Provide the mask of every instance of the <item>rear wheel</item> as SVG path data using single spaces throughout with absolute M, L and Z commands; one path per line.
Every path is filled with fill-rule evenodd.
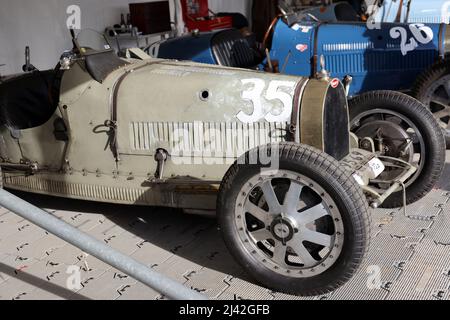
M 447 148 L 450 149 L 450 62 L 446 60 L 434 65 L 421 76 L 418 79 L 413 90 L 413 95 L 430 109 L 439 123 L 445 135 Z
M 370 235 L 370 216 L 367 202 L 360 188 L 350 174 L 342 169 L 337 161 L 329 156 L 313 148 L 296 144 L 286 143 L 279 146 L 268 146 L 253 150 L 246 154 L 243 159 L 259 159 L 257 155 L 279 153 L 279 170 L 265 173 L 262 165 L 238 161 L 227 173 L 221 186 L 218 202 L 218 217 L 225 241 L 230 251 L 243 268 L 260 283 L 277 291 L 300 295 L 314 295 L 325 294 L 338 288 L 350 279 L 358 269 L 366 253 Z
M 445 143 L 443 135 L 437 122 L 427 108 L 417 100 L 404 94 L 390 91 L 376 91 L 363 94 L 351 100 L 349 104 L 351 129 L 360 139 L 369 138 L 366 142 L 372 140 L 375 151 L 381 155 L 403 160 L 417 167 L 417 172 L 405 184 L 407 191 L 407 204 L 415 203 L 430 192 L 440 179 L 445 165 Z M 390 196 L 382 206 L 388 208 L 403 207 L 403 195 L 401 191 Z M 396 181 L 404 171 L 393 166 L 388 168 L 379 179 L 385 181 Z M 378 183 L 379 190 L 387 189 L 388 184 Z M 363 145 L 362 149 L 371 149 L 371 147 Z

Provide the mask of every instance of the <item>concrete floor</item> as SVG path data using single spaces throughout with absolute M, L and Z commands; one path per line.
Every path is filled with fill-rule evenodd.
M 225 247 L 213 218 L 184 215 L 176 210 L 112 205 L 62 199 L 26 194 L 19 195 L 40 207 L 47 208 L 56 216 L 162 273 L 214 299 L 301 299 L 271 291 L 254 284 L 234 261 Z M 373 240 L 369 257 L 360 271 L 348 284 L 331 294 L 314 299 L 450 299 L 450 167 L 449 163 L 441 183 L 427 198 L 409 207 L 406 216 L 399 210 L 378 210 L 374 211 Z M 0 299 L 163 299 L 159 294 L 98 260 L 65 243 L 12 213 L 0 208 Z M 74 292 L 66 288 L 67 268 L 72 265 L 81 266 L 82 288 Z M 381 286 L 370 290 L 367 284 L 373 271 L 380 271 Z

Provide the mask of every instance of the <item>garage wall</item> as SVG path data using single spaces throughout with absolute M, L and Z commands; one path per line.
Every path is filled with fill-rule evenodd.
M 24 49 L 26 45 L 30 45 L 32 56 L 32 64 L 41 69 L 53 68 L 63 50 L 71 49 L 71 43 L 68 34 L 66 23 L 68 16 L 66 12 L 68 5 L 78 5 L 81 9 L 81 28 L 92 28 L 102 32 L 105 27 L 120 22 L 120 13 L 128 12 L 128 2 L 147 2 L 152 0 L 31 0 L 0 0 L 0 64 L 6 64 L 5 68 L 0 66 L 0 71 L 2 75 L 20 72 L 24 61 Z M 211 9 L 216 12 L 232 11 L 250 15 L 251 0 L 209 0 Z

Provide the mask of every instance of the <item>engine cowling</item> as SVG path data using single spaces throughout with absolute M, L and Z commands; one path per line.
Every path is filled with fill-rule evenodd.
M 349 152 L 349 125 L 347 101 L 344 89 L 340 81 L 336 79 L 331 81 L 252 72 L 239 69 L 230 69 L 207 65 L 166 61 L 137 67 L 133 72 L 127 72 L 115 87 L 117 99 L 114 103 L 119 123 L 129 126 L 129 135 L 119 135 L 120 152 L 127 154 L 151 152 L 161 147 L 169 151 L 182 146 L 181 155 L 186 156 L 203 155 L 206 151 L 213 151 L 212 155 L 208 152 L 208 157 L 224 157 L 223 150 L 237 158 L 247 150 L 261 145 L 285 141 L 295 141 L 313 146 L 328 153 L 338 159 L 345 157 Z M 177 132 L 178 137 L 174 138 L 173 131 Z M 175 89 L 177 94 L 172 94 Z

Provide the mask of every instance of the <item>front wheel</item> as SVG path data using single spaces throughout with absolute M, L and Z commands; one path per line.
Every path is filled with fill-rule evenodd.
M 360 95 L 349 102 L 351 129 L 360 139 L 369 138 L 364 140 L 368 145 L 360 146 L 364 149 L 372 149 L 380 155 L 400 159 L 417 167 L 417 172 L 405 184 L 407 197 L 406 201 L 408 205 L 419 200 L 429 193 L 438 182 L 442 174 L 445 164 L 445 139 L 438 123 L 429 110 L 417 100 L 402 93 L 389 91 L 375 91 Z M 379 183 L 378 186 L 381 191 L 389 187 L 389 182 L 395 181 L 404 173 L 402 169 L 391 166 L 378 178 L 386 183 Z M 387 199 L 382 207 L 388 208 L 394 208 L 403 206 L 403 194 L 400 190 Z
M 437 63 L 419 77 L 416 82 L 412 91 L 414 96 L 426 106 L 428 107 L 438 121 L 445 135 L 447 148 L 450 149 L 450 61 L 444 60 Z
M 324 153 L 311 147 L 289 143 L 258 148 L 249 152 L 228 171 L 221 185 L 218 201 L 218 218 L 225 242 L 232 254 L 245 270 L 260 283 L 276 291 L 305 296 L 325 294 L 336 289 L 348 281 L 355 273 L 361 264 L 368 248 L 370 233 L 370 216 L 367 202 L 360 188 L 350 174 L 342 169 L 337 161 Z M 258 159 L 261 154 L 276 155 L 279 170 L 266 172 Z

